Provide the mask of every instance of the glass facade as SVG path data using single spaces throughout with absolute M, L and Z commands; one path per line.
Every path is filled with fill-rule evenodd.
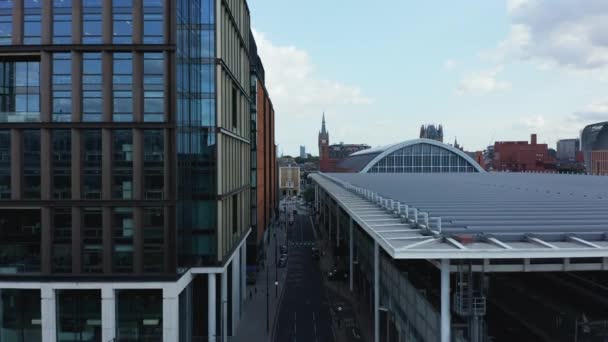
M 143 181 L 144 189 L 144 199 L 153 200 L 159 200 L 163 198 L 164 180 L 164 136 L 162 130 L 144 130 L 144 168 L 143 173 L 144 177 Z
M 41 184 L 40 173 L 41 162 L 40 155 L 41 151 L 40 130 L 25 130 L 22 132 L 23 142 L 23 198 L 28 199 L 40 199 L 40 188 Z
M 143 14 L 143 44 L 160 44 L 164 43 L 163 34 L 164 29 L 163 20 L 163 0 L 143 0 L 144 13 Z
M 83 53 L 83 77 L 82 84 L 83 88 L 82 97 L 83 116 L 82 121 L 97 122 L 102 121 L 102 68 L 101 53 Z
M 163 265 L 164 263 L 164 243 L 163 245 L 164 237 L 164 217 L 162 208 L 143 208 L 143 268 L 144 272 L 162 272 L 164 269 Z
M 102 22 L 102 0 L 82 0 L 83 12 L 82 18 L 83 22 L 82 41 L 85 44 L 102 44 L 102 31 L 103 27 Z
M 140 341 L 153 342 L 161 342 L 163 337 L 162 332 L 162 309 L 163 299 L 161 290 L 121 290 L 116 292 L 117 302 L 117 311 L 116 318 L 117 334 L 116 338 L 117 342 L 136 342 Z
M 2 219 L 0 222 L 0 274 L 31 273 L 40 272 L 41 238 L 41 221 L 40 210 L 31 209 L 0 209 L 0 216 Z
M 112 218 L 113 240 L 114 251 L 113 252 L 114 272 L 119 273 L 133 272 L 133 231 L 134 227 L 133 220 L 133 208 L 113 208 Z
M 113 164 L 112 168 L 113 176 L 112 197 L 115 199 L 133 199 L 133 148 L 132 141 L 133 139 L 131 130 L 113 130 Z
M 5 122 L 36 122 L 40 121 L 40 79 L 39 61 L 21 60 L 0 60 L 0 123 Z
M 4 1 L 0 1 L 0 45 L 11 45 L 12 29 L 12 13 L 14 4 L 14 0 L 6 0 Z
M 132 0 L 112 0 L 113 15 L 113 44 L 131 44 L 133 41 L 132 37 L 133 33 L 133 22 L 132 9 L 133 5 Z
M 129 122 L 133 120 L 133 53 L 115 53 L 113 57 L 113 121 L 118 122 Z
M 86 273 L 101 273 L 102 271 L 103 252 L 102 248 L 103 238 L 103 216 L 101 208 L 82 208 L 82 232 L 83 236 L 82 257 L 83 271 Z
M 10 199 L 11 195 L 11 145 L 10 130 L 0 130 L 0 199 Z
M 23 44 L 41 44 L 41 0 L 23 0 L 24 14 L 24 25 L 23 29 L 24 31 Z
M 72 35 L 72 0 L 53 0 L 53 44 L 70 44 Z
M 83 144 L 82 149 L 82 197 L 85 199 L 101 199 L 102 169 L 101 171 L 102 153 L 102 143 L 101 130 L 97 129 L 95 130 L 82 130 L 82 137 Z
M 478 172 L 476 168 L 463 157 L 445 148 L 424 143 L 420 143 L 402 148 L 386 156 L 370 168 L 369 173 L 449 173 L 472 172 Z
M 72 214 L 70 206 L 63 208 L 54 208 L 52 212 L 53 237 L 52 256 L 52 264 L 53 272 L 60 273 L 70 273 L 72 270 L 72 254 L 71 250 L 72 242 Z
M 178 127 L 177 140 L 178 162 L 180 166 L 178 170 L 178 191 L 177 222 L 179 241 L 179 265 L 199 265 L 213 262 L 217 252 L 217 206 L 215 200 L 210 200 L 216 195 L 216 139 L 215 128 L 216 124 L 215 61 L 215 1 L 205 0 L 199 2 L 180 0 L 177 7 L 178 30 L 177 35 L 177 121 Z
M 71 199 L 71 182 L 72 178 L 71 173 L 71 160 L 72 156 L 71 149 L 71 131 L 66 129 L 52 131 L 53 155 L 53 166 L 52 177 L 53 199 Z
M 72 115 L 72 93 L 71 88 L 72 84 L 71 53 L 55 53 L 53 56 L 53 70 L 52 83 L 53 97 L 52 101 L 53 109 L 52 120 L 56 122 L 70 122 Z
M 29 342 L 42 340 L 41 321 L 41 311 L 40 290 L 2 289 L 0 289 L 0 342 Z
M 57 300 L 57 342 L 101 342 L 101 296 L 99 290 L 61 290 L 56 292 Z
M 164 57 L 162 53 L 144 53 L 144 73 L 143 77 L 144 87 L 144 122 L 162 122 L 164 119 L 164 61 Z

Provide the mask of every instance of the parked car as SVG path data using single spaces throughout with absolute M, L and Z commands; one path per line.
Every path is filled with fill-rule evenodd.
M 286 245 L 282 245 L 281 247 L 280 245 L 280 253 L 282 254 L 286 254 L 287 252 L 287 247 Z
M 284 268 L 286 266 L 287 262 L 287 257 L 283 258 L 283 255 L 282 257 L 279 261 L 277 266 L 279 267 L 277 268 Z

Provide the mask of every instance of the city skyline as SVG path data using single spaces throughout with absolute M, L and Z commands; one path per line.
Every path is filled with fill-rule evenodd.
M 359 2 L 347 9 L 331 3 L 284 4 L 278 1 L 269 1 L 252 5 L 253 28 L 268 75 L 268 87 L 277 111 L 277 143 L 284 155 L 297 155 L 300 144 L 315 152 L 319 122 L 324 111 L 333 142 L 350 141 L 357 135 L 359 141 L 375 147 L 417 137 L 421 123 L 443 123 L 445 130 L 445 140 L 451 142 L 455 138 L 469 150 L 482 150 L 495 141 L 527 140 L 532 133 L 537 133 L 540 141 L 555 149 L 557 140 L 578 137 L 585 125 L 608 119 L 608 100 L 605 95 L 608 77 L 608 50 L 604 39 L 605 31 L 600 30 L 602 19 L 608 15 L 608 4 L 597 1 L 578 2 L 569 0 L 552 1 L 499 0 L 473 4 L 433 2 L 415 5 L 397 2 L 390 2 L 390 11 L 369 3 Z M 305 25 L 304 20 L 315 17 L 315 26 Z M 342 12 L 346 15 L 337 17 L 332 14 Z M 371 25 L 359 25 L 364 20 Z

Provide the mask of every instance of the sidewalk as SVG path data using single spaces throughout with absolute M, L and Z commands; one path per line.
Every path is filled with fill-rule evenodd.
M 287 268 L 279 268 L 278 273 L 279 285 L 277 298 L 275 286 L 275 240 L 271 234 L 266 253 L 267 257 L 264 268 L 258 271 L 256 285 L 247 285 L 247 298 L 245 304 L 245 309 L 235 335 L 228 341 L 235 342 L 248 342 L 253 341 L 268 342 L 272 342 L 272 335 L 274 328 L 276 313 L 280 308 L 280 303 L 283 293 Z M 285 243 L 285 235 L 283 229 L 277 229 L 278 224 L 271 228 L 271 232 L 276 230 L 279 246 Z M 269 292 L 268 300 L 269 316 L 269 333 L 266 329 L 267 325 L 267 284 Z M 268 271 L 268 284 L 267 281 L 267 269 Z
M 327 289 L 328 295 L 331 305 L 332 317 L 334 318 L 332 323 L 336 342 L 365 341 L 371 341 L 373 337 L 373 323 L 372 318 L 367 311 L 364 303 L 360 303 L 354 292 L 350 292 L 348 281 L 330 281 L 324 276 L 324 283 Z M 315 225 L 315 237 L 320 241 L 319 245 L 323 254 L 320 261 L 321 265 L 321 269 L 324 275 L 334 268 L 334 259 L 326 237 L 326 233 Z M 345 322 L 338 324 L 338 320 L 346 321 L 335 312 L 337 303 L 347 303 L 353 308 L 354 322 L 347 324 Z M 355 340 L 350 337 L 349 328 L 354 326 L 358 328 L 361 335 L 361 339 Z M 316 235 L 320 232 L 320 236 Z

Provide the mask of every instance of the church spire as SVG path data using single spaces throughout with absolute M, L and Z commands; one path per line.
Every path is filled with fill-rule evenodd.
M 325 134 L 327 133 L 326 130 L 325 115 L 323 111 L 322 122 L 322 127 L 321 134 Z

